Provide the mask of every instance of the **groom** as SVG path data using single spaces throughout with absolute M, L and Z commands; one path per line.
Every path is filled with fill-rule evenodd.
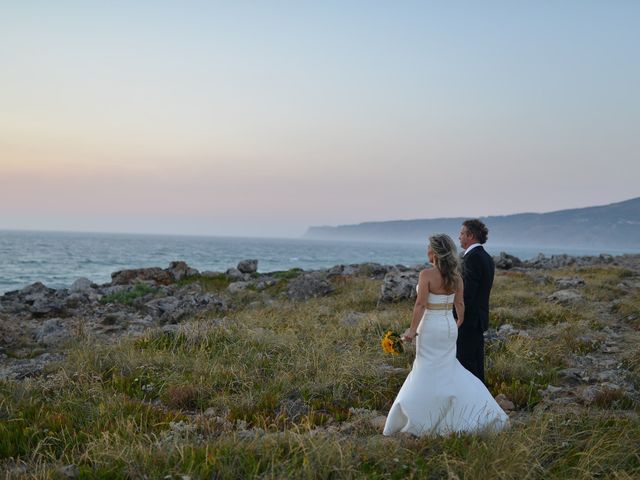
M 489 294 L 493 283 L 495 268 L 492 257 L 484 250 L 483 245 L 487 240 L 488 230 L 484 223 L 477 219 L 463 221 L 459 237 L 460 245 L 464 250 L 462 262 L 462 267 L 464 286 L 464 298 L 465 310 L 463 324 L 459 327 L 457 342 L 457 358 L 464 367 L 484 382 L 484 337 L 482 333 L 488 329 Z

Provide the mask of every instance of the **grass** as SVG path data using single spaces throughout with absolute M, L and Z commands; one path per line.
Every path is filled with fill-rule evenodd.
M 494 435 L 458 435 L 437 438 L 385 437 L 366 418 L 388 410 L 413 360 L 412 352 L 393 356 L 382 353 L 379 342 L 385 329 L 403 331 L 409 323 L 412 307 L 409 301 L 378 307 L 380 281 L 360 277 L 335 282 L 333 295 L 298 303 L 279 298 L 274 304 L 241 308 L 224 318 L 206 318 L 182 323 L 176 333 L 153 329 L 137 338 L 124 338 L 111 346 L 88 339 L 75 345 L 67 357 L 50 375 L 17 382 L 0 380 L 0 468 L 8 479 L 22 477 L 15 468 L 23 465 L 31 478 L 56 478 L 59 466 L 77 464 L 82 478 L 177 478 L 184 474 L 196 478 L 613 478 L 640 477 L 640 421 L 637 416 L 607 409 L 623 400 L 605 392 L 592 410 L 535 412 L 540 390 L 554 381 L 568 354 L 586 354 L 598 346 L 576 335 L 591 326 L 588 313 L 549 304 L 544 300 L 554 285 L 537 283 L 525 274 L 497 276 L 493 308 L 520 320 L 515 325 L 539 328 L 536 336 L 515 335 L 488 346 L 488 384 L 493 393 L 506 393 L 523 415 L 510 430 Z M 640 349 L 626 351 L 630 374 L 640 376 Z M 189 280 L 208 283 L 210 290 L 221 286 L 209 277 Z M 260 298 L 261 292 L 239 292 L 252 298 Z M 357 321 L 344 321 L 352 312 L 358 312 Z
M 105 304 L 110 303 L 118 303 L 126 305 L 132 305 L 136 299 L 157 293 L 158 289 L 146 283 L 137 283 L 131 289 L 122 291 L 107 295 L 101 298 L 101 302 Z
M 630 295 L 618 299 L 612 306 L 612 312 L 618 316 L 621 320 L 636 330 L 640 330 L 640 290 L 635 289 Z
M 177 287 L 181 287 L 196 283 L 200 285 L 204 291 L 213 292 L 218 292 L 227 288 L 231 282 L 230 278 L 225 273 L 218 273 L 210 276 L 196 275 L 184 278 L 177 283 Z
M 567 344 L 571 337 L 565 336 L 556 328 L 550 328 L 534 337 L 517 335 L 509 337 L 504 340 L 487 345 L 486 380 L 487 386 L 494 395 L 502 393 L 512 400 L 518 409 L 531 410 L 541 400 L 539 392 L 555 381 L 557 372 L 565 366 L 564 354 L 568 351 Z
M 576 309 L 551 302 L 546 298 L 556 290 L 553 283 L 539 283 L 530 275 L 520 272 L 505 272 L 496 275 L 491 298 L 490 323 L 495 329 L 504 324 L 510 324 L 518 328 L 526 328 L 550 324 L 575 321 L 583 318 L 582 313 Z
M 299 268 L 293 268 L 288 270 L 275 272 L 272 275 L 274 279 L 281 280 L 289 280 L 297 277 L 304 273 L 304 270 Z

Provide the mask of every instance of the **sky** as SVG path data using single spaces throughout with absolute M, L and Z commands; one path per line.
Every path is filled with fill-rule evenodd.
M 640 28 L 640 2 L 635 0 L 491 1 L 190 1 L 0 1 L 0 229 L 297 237 L 312 225 L 334 225 L 383 220 L 497 215 L 602 205 L 640 196 Z

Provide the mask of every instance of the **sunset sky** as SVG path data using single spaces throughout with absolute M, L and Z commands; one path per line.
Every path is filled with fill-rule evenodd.
M 640 196 L 640 2 L 635 0 L 491 1 L 444 2 L 410 1 L 182 1 L 90 2 L 2 1 L 0 7 L 0 229 L 56 230 L 299 237 L 309 225 L 333 225 L 365 221 L 538 212 L 610 203 Z

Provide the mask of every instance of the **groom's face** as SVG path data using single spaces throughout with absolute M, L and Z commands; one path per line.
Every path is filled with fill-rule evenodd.
M 460 231 L 459 238 L 461 248 L 465 249 L 466 250 L 473 242 L 472 243 L 473 238 L 472 237 L 465 226 L 462 226 Z

